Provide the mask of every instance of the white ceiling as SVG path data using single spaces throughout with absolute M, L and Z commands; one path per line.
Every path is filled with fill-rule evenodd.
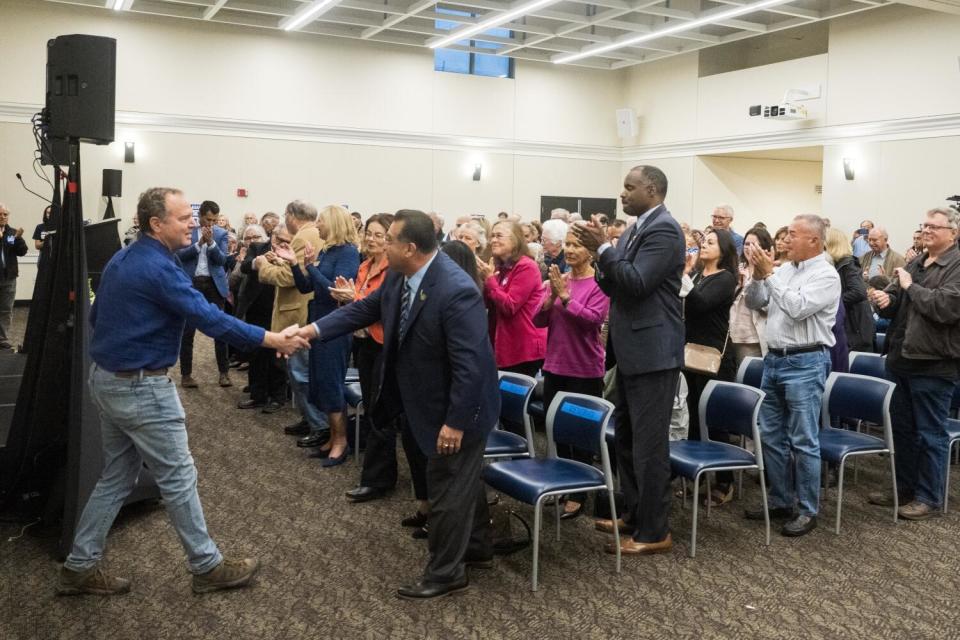
M 520 14 L 499 26 L 512 30 L 508 38 L 477 34 L 449 48 L 544 62 L 562 62 L 562 58 L 576 53 L 585 56 L 569 64 L 608 69 L 616 69 L 886 5 L 889 0 L 786 0 L 771 6 L 767 0 L 539 0 L 539 8 L 524 9 L 537 0 L 449 0 L 325 0 L 324 8 L 297 30 L 324 36 L 343 37 L 422 47 L 426 47 L 452 32 L 436 28 L 436 19 L 459 22 L 458 31 L 480 23 L 499 23 L 498 17 L 521 9 Z M 278 30 L 296 14 L 322 0 L 120 0 L 123 11 Z M 46 0 L 112 11 L 117 0 Z M 645 41 L 603 52 L 594 51 L 640 37 Z M 456 16 L 437 12 L 438 8 L 470 12 L 473 16 Z M 715 16 L 737 10 L 747 11 L 733 18 L 716 20 Z M 493 49 L 470 46 L 477 41 L 493 45 Z M 762 10 L 746 10 L 744 7 L 764 3 Z M 682 25 L 696 21 L 698 26 L 691 28 Z M 670 35 L 651 35 L 667 29 Z

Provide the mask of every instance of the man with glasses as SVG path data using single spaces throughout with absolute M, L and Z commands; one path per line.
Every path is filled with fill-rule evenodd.
M 733 237 L 737 250 L 738 255 L 743 255 L 743 236 L 734 231 L 732 227 L 732 222 L 734 218 L 734 210 L 732 206 L 727 204 L 721 204 L 716 207 L 713 212 L 711 218 L 711 226 L 715 229 L 722 229 L 728 231 Z
M 944 497 L 944 479 L 948 457 L 946 428 L 952 397 L 960 375 L 960 253 L 957 247 L 959 212 L 948 208 L 935 208 L 928 212 L 921 232 L 924 251 L 906 266 L 896 269 L 893 281 L 884 291 L 874 290 L 869 295 L 884 317 L 893 318 L 885 340 L 888 347 L 887 372 L 896 384 L 890 407 L 897 462 L 896 466 L 897 484 L 901 505 L 899 516 L 913 521 L 939 516 Z M 891 506 L 893 498 L 887 494 L 870 494 L 869 501 L 874 504 Z
M 13 228 L 9 223 L 10 213 L 6 206 L 0 203 L 0 263 L 0 349 L 13 349 L 9 339 L 9 333 L 16 294 L 16 282 L 18 275 L 18 257 L 24 256 L 27 252 L 27 246 L 23 237 L 23 228 Z

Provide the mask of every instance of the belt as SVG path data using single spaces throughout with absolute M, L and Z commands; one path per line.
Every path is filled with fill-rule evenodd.
M 816 344 L 818 345 L 813 345 L 794 347 L 789 347 L 781 349 L 773 348 L 768 348 L 768 352 L 779 357 L 784 357 L 797 354 L 816 352 L 824 350 L 824 345 Z
M 167 375 L 168 368 L 163 368 L 154 370 L 144 369 L 112 372 L 116 377 L 123 378 L 138 378 L 142 376 L 145 377 L 155 377 Z

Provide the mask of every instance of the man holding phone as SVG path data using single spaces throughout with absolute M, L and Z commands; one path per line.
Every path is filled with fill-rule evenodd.
M 859 259 L 871 250 L 868 240 L 869 231 L 873 229 L 874 225 L 872 221 L 868 220 L 863 220 L 860 224 L 860 228 L 854 231 L 852 242 L 852 251 L 854 256 Z

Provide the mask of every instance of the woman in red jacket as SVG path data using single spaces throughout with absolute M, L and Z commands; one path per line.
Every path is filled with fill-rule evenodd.
M 539 267 L 531 257 L 523 235 L 522 227 L 516 222 L 502 221 L 493 226 L 488 240 L 492 258 L 489 263 L 478 262 L 478 268 L 484 281 L 484 296 L 491 313 L 491 333 L 497 366 L 500 370 L 535 376 L 542 366 L 546 348 L 546 329 L 535 327 L 533 319 L 540 309 L 544 293 Z

